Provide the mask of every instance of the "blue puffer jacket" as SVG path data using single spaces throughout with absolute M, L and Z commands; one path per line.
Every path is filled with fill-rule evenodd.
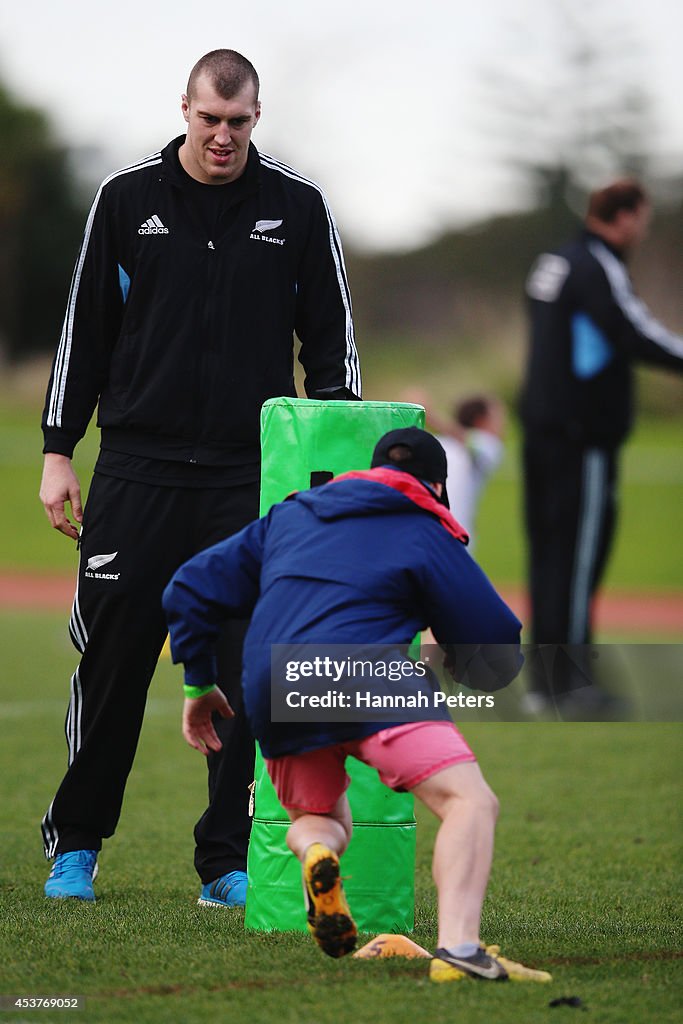
M 466 535 L 427 488 L 407 473 L 382 468 L 338 478 L 319 488 L 298 493 L 232 537 L 198 554 L 176 572 L 162 598 L 169 623 L 173 661 L 185 663 L 185 682 L 200 687 L 217 682 L 213 645 L 224 620 L 252 616 L 244 646 L 243 681 L 245 705 L 252 729 L 267 758 L 310 749 L 377 732 L 391 722 L 271 723 L 271 644 L 365 644 L 408 645 L 417 632 L 430 626 L 439 644 L 519 644 L 521 625 L 465 549 Z M 515 669 L 498 683 L 503 686 L 515 673 Z

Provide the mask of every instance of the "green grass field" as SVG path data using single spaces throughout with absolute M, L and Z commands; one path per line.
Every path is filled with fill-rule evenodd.
M 604 588 L 616 590 L 681 590 L 683 586 L 683 544 L 680 537 L 680 522 L 683 509 L 683 423 L 675 420 L 640 422 L 622 454 L 619 516 L 614 547 L 605 578 Z M 484 492 L 479 517 L 478 560 L 492 577 L 501 583 L 517 583 L 525 578 L 525 546 L 521 519 L 522 509 L 519 439 L 515 432 L 511 432 L 503 464 Z
M 680 590 L 683 586 L 683 546 L 680 539 L 680 521 L 683 504 L 683 454 L 681 420 L 639 422 L 635 435 L 624 451 L 620 519 L 617 538 L 606 581 L 607 588 Z M 37 497 L 40 480 L 42 439 L 39 426 L 40 412 L 37 404 L 0 390 L 0 471 L 3 481 L 3 501 L 0 507 L 0 569 L 29 569 L 36 572 L 76 571 L 75 545 L 51 531 Z M 484 493 L 479 520 L 478 560 L 497 584 L 521 584 L 525 575 L 525 545 L 521 517 L 521 488 L 519 474 L 519 437 L 513 423 L 510 429 L 504 463 Z M 97 431 L 91 430 L 77 449 L 74 462 L 85 492 L 97 451 Z
M 242 913 L 197 909 L 191 830 L 206 801 L 203 759 L 184 745 L 179 734 L 180 695 L 177 669 L 162 661 L 153 684 L 147 717 L 117 836 L 104 846 L 95 906 L 47 903 L 41 894 L 47 868 L 40 849 L 39 822 L 66 763 L 62 727 L 68 679 L 76 661 L 60 615 L 5 615 L 0 623 L 0 770 L 3 780 L 0 886 L 0 994 L 75 994 L 87 997 L 85 1012 L 16 1014 L 7 1019 L 100 1022 L 231 1022 L 321 1024 L 463 1021 L 538 1024 L 575 1013 L 570 1007 L 548 1008 L 551 998 L 579 995 L 594 1022 L 680 1021 L 677 976 L 680 982 L 680 754 L 683 726 L 675 724 L 472 724 L 463 728 L 502 804 L 494 870 L 484 916 L 483 937 L 522 961 L 552 970 L 552 986 L 459 984 L 438 987 L 428 983 L 425 962 L 329 961 L 305 935 L 244 933 Z M 428 947 L 435 943 L 435 904 L 429 866 L 435 822 L 418 814 L 416 941 Z
M 496 859 L 483 921 L 483 937 L 513 957 L 554 972 L 552 986 L 429 985 L 424 961 L 328 961 L 305 935 L 244 933 L 242 912 L 197 909 L 198 881 L 192 866 L 192 826 L 206 803 L 205 769 L 201 757 L 182 743 L 179 727 L 181 701 L 178 670 L 162 660 L 153 683 L 146 720 L 117 835 L 103 850 L 96 906 L 48 903 L 41 894 L 48 867 L 42 857 L 39 823 L 67 763 L 63 729 L 69 677 L 77 664 L 63 614 L 18 614 L 0 611 L 0 773 L 2 780 L 0 867 L 0 995 L 83 995 L 87 1002 L 83 1012 L 22 1011 L 6 1019 L 154 1024 L 206 1022 L 322 1024 L 466 1021 L 470 1024 L 553 1024 L 581 1011 L 548 1005 L 552 998 L 578 995 L 588 1009 L 587 1020 L 617 1024 L 680 1021 L 680 757 L 683 728 L 680 724 L 470 723 L 463 728 L 502 804 Z M 679 422 L 641 423 L 625 455 L 621 525 L 607 585 L 644 591 L 681 589 L 680 509 L 683 503 L 683 463 Z M 0 462 L 4 500 L 0 508 L 0 569 L 69 572 L 76 566 L 73 545 L 49 529 L 37 497 L 41 443 L 36 402 L 0 389 Z M 481 512 L 479 558 L 496 583 L 520 584 L 524 562 L 516 433 L 512 429 L 505 463 L 486 493 Z M 436 824 L 418 812 L 416 941 L 429 948 L 435 942 L 435 901 L 430 879 L 430 855 Z M 93 432 L 78 449 L 77 468 L 85 484 L 97 449 Z

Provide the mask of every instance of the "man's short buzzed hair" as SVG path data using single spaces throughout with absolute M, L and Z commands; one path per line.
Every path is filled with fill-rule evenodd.
M 636 179 L 626 178 L 614 182 L 607 187 L 594 191 L 589 198 L 587 215 L 605 223 L 612 223 L 621 210 L 635 211 L 644 203 L 650 201 L 644 188 Z
M 260 84 L 257 72 L 249 60 L 236 51 L 229 49 L 216 49 L 202 56 L 192 69 L 188 80 L 186 92 L 188 100 L 192 100 L 198 78 L 205 74 L 211 82 L 214 89 L 222 99 L 229 100 L 238 94 L 250 82 L 254 85 L 256 100 L 258 97 Z

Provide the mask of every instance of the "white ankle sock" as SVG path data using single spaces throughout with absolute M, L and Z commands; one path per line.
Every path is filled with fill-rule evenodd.
M 467 943 L 462 943 L 453 947 L 449 947 L 447 951 L 453 956 L 465 958 L 473 956 L 479 948 L 478 943 L 465 942 Z

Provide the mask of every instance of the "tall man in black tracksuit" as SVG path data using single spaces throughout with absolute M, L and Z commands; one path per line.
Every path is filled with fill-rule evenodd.
M 80 530 L 80 564 L 69 633 L 83 658 L 73 675 L 67 720 L 68 770 L 43 820 L 45 853 L 56 859 L 45 889 L 47 896 L 95 900 L 92 881 L 102 840 L 114 833 L 141 727 L 147 691 L 166 633 L 160 594 L 173 573 L 191 555 L 237 531 L 259 515 L 259 410 L 268 397 L 294 394 L 293 333 L 299 336 L 308 397 L 325 399 L 360 397 L 360 377 L 344 261 L 334 219 L 321 189 L 293 169 L 257 151 L 250 139 L 260 115 L 258 76 L 250 62 L 233 50 L 216 50 L 204 56 L 193 69 L 181 104 L 188 131 L 160 151 L 108 177 L 95 197 L 74 272 L 64 325 L 48 388 L 43 420 L 45 463 L 40 495 L 52 526 L 76 541 L 79 531 L 64 512 L 67 501 Z M 197 825 L 195 863 L 202 882 L 201 902 L 231 906 L 245 903 L 249 787 L 253 774 L 253 742 L 240 709 L 235 720 L 221 722 L 223 753 L 209 756 L 209 807 Z M 97 405 L 102 444 L 84 513 L 71 457 Z M 230 703 L 239 708 L 242 623 L 224 636 L 219 657 Z
M 591 600 L 605 568 L 615 526 L 618 451 L 631 429 L 633 414 L 633 362 L 639 360 L 681 372 L 683 368 L 683 340 L 656 321 L 635 294 L 625 265 L 627 255 L 646 233 L 651 207 L 640 183 L 624 179 L 591 194 L 583 233 L 575 240 L 537 259 L 527 280 L 531 330 L 530 352 L 521 406 L 524 429 L 524 465 L 526 520 L 530 552 L 530 582 L 534 643 L 584 644 L 591 643 Z M 558 704 L 586 703 L 588 709 L 601 701 L 600 691 L 588 687 L 570 694 L 577 681 L 568 670 L 553 681 Z M 550 695 L 550 685 L 542 672 L 536 682 L 541 701 Z

